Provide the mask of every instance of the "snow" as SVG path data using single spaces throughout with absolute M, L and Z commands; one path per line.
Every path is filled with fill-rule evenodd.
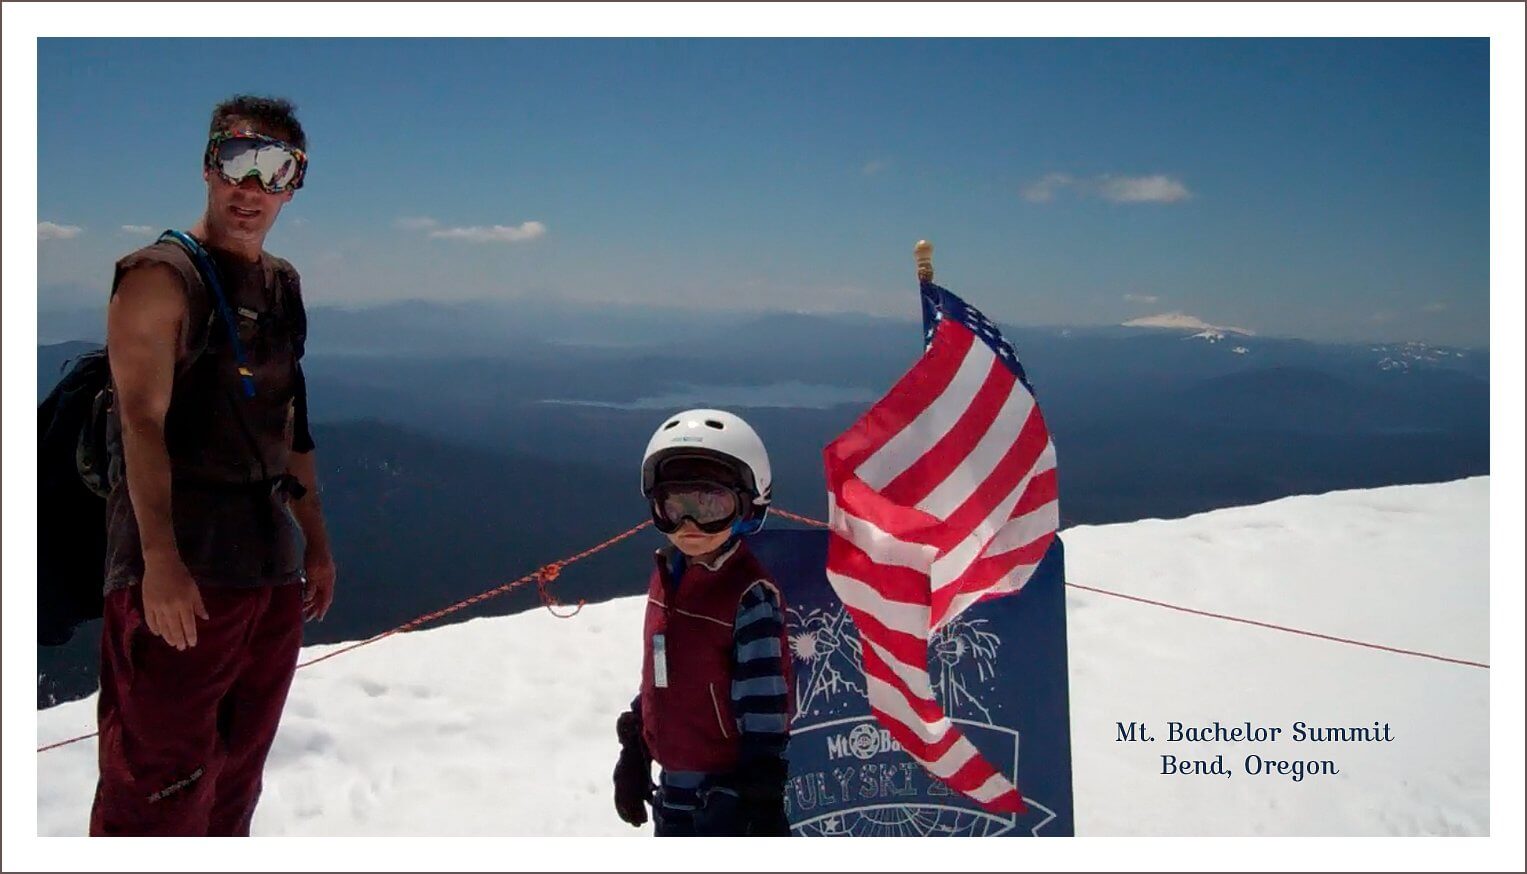
M 1489 833 L 1489 671 L 1202 617 L 1072 589 L 1068 592 L 1076 821 L 1078 835 L 1477 835 Z M 1066 534 L 1068 581 L 1208 611 L 1488 664 L 1488 478 L 1290 498 L 1254 507 L 1221 510 L 1181 520 L 1073 529 Z M 1168 721 L 1285 726 L 1281 742 L 1265 744 L 1205 743 L 1158 749 L 1116 742 L 1116 721 L 1142 720 L 1161 736 Z M 1205 759 L 1224 752 L 1227 765 L 1238 770 L 1249 751 L 1267 758 L 1332 759 L 1342 773 L 1329 778 L 1161 776 L 1156 765 L 1166 752 Z M 1293 743 L 1288 737 L 1296 720 L 1314 726 L 1392 726 L 1392 743 Z
M 1075 816 L 1078 835 L 1489 835 L 1489 671 L 1174 611 L 1074 588 L 1068 591 Z M 610 800 L 615 718 L 636 691 L 642 600 L 629 598 L 589 606 L 569 621 L 536 611 L 399 635 L 299 671 L 267 771 L 265 793 L 253 825 L 256 835 L 648 835 L 618 821 Z M 1064 533 L 1070 582 L 1220 613 L 1472 661 L 1488 662 L 1488 477 L 1454 482 L 1304 496 L 1173 520 L 1072 528 Z M 37 828 L 43 836 L 84 834 L 96 774 L 94 742 L 83 742 L 38 755 Z M 1331 776 L 1162 776 L 1160 754 L 1207 758 L 1219 753 L 1239 773 L 1245 755 L 1333 760 L 1341 772 Z M 1140 721 L 1161 737 L 1170 722 L 1285 727 L 1280 743 L 1118 743 L 1117 722 Z M 37 713 L 38 745 L 94 730 L 94 697 Z M 1298 721 L 1317 726 L 1391 726 L 1393 742 L 1312 744 L 1287 742 L 1288 728 Z M 338 647 L 307 647 L 304 661 Z
M 1203 336 L 1207 339 L 1221 339 L 1226 332 L 1246 336 L 1254 336 L 1255 332 L 1244 328 L 1212 325 L 1197 317 L 1180 312 L 1172 312 L 1136 318 L 1122 323 L 1123 327 L 1134 327 L 1197 331 L 1202 333 L 1194 336 Z

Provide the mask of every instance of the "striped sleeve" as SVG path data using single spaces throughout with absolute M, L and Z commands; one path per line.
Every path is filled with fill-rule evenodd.
M 778 595 L 770 585 L 761 580 L 751 586 L 740 600 L 734 628 L 734 669 L 731 690 L 731 699 L 740 734 L 740 760 L 744 762 L 761 757 L 783 757 L 788 740 L 787 688 L 780 640 L 784 620 Z

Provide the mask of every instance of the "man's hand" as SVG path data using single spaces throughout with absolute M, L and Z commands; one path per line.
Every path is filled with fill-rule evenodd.
M 305 569 L 307 584 L 304 593 L 304 619 L 310 621 L 323 619 L 332 604 L 337 573 L 336 567 L 331 553 L 325 549 L 313 554 L 308 555 L 305 562 Z
M 148 628 L 178 650 L 194 647 L 197 642 L 196 618 L 207 620 L 209 616 L 201 599 L 198 586 L 178 555 L 159 559 L 147 558 L 142 585 L 143 613 Z
M 107 346 L 122 428 L 125 473 L 145 562 L 141 591 L 145 621 L 150 631 L 180 651 L 197 643 L 196 618 L 208 618 L 197 585 L 182 561 L 173 532 L 171 466 L 163 428 L 173 390 L 174 370 L 181 351 L 188 310 L 180 280 L 170 267 L 160 264 L 135 268 L 122 275 L 108 308 Z
M 323 619 L 332 604 L 336 577 L 336 568 L 323 516 L 317 472 L 316 453 L 310 449 L 302 452 L 291 451 L 286 473 L 296 479 L 303 489 L 301 497 L 292 501 L 291 508 L 294 517 L 303 533 L 306 544 L 304 563 L 306 582 L 304 593 L 304 619 L 310 621 Z

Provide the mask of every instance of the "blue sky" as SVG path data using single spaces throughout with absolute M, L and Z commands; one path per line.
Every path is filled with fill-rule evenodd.
M 199 162 L 211 105 L 236 91 L 282 95 L 296 101 L 311 144 L 308 183 L 283 215 L 268 245 L 302 269 L 310 305 L 425 300 L 510 299 L 525 295 L 728 309 L 830 310 L 916 316 L 910 248 L 922 236 L 934 241 L 939 279 L 1006 324 L 1108 324 L 1173 310 L 1266 334 L 1345 340 L 1414 339 L 1482 346 L 1489 328 L 1489 41 L 1482 39 L 677 40 L 40 39 L 38 45 L 38 267 L 42 309 L 92 304 L 104 297 L 114 259 L 162 227 L 190 225 L 204 200 Z

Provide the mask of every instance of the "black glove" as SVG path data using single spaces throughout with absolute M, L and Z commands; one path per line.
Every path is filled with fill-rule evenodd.
M 639 712 L 627 711 L 618 718 L 616 727 L 622 748 L 613 776 L 615 807 L 620 818 L 635 827 L 644 825 L 648 818 L 645 805 L 652 802 L 651 759 L 642 737 L 642 724 Z
M 744 764 L 735 774 L 734 783 L 738 792 L 745 834 L 751 836 L 789 836 L 791 832 L 784 808 L 784 792 L 788 771 L 787 762 L 781 758 L 763 757 Z

